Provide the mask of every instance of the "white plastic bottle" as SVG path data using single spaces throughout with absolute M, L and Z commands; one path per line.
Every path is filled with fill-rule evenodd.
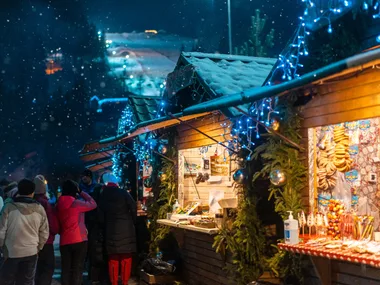
M 294 245 L 299 243 L 299 229 L 298 220 L 294 219 L 292 213 L 292 211 L 288 211 L 289 213 L 289 217 L 288 219 L 284 221 L 285 237 L 285 243 L 288 244 Z
M 176 211 L 180 206 L 179 201 L 178 203 L 178 199 L 176 199 L 174 204 L 173 207 L 173 213 L 177 212 Z

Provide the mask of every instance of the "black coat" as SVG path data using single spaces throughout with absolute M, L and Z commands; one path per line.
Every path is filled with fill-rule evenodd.
M 105 258 L 104 257 L 106 253 L 104 243 L 104 230 L 103 232 L 104 224 L 104 217 L 102 212 L 99 207 L 89 212 L 85 212 L 85 221 L 88 233 L 88 257 L 91 267 L 103 267 Z M 102 191 L 102 185 L 98 184 L 94 187 L 92 192 L 89 193 L 92 198 L 99 204 L 99 198 Z M 91 271 L 89 273 L 91 276 Z
M 132 253 L 136 252 L 136 240 L 135 225 L 137 213 L 136 203 L 128 192 L 121 189 L 115 186 L 107 186 L 104 187 L 99 200 L 99 207 L 104 216 L 105 240 L 106 249 L 108 254 L 119 254 Z

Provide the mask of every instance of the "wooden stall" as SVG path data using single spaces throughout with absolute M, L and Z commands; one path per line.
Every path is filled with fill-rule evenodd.
M 327 215 L 336 213 L 328 209 L 329 199 L 339 199 L 345 206 L 345 211 L 351 211 L 356 217 L 370 217 L 372 221 L 373 232 L 379 232 L 380 182 L 380 169 L 379 165 L 380 149 L 379 133 L 380 129 L 380 71 L 378 67 L 380 60 L 376 59 L 362 63 L 360 67 L 350 68 L 328 76 L 317 81 L 306 84 L 300 88 L 292 91 L 309 98 L 309 102 L 301 107 L 303 145 L 307 151 L 308 184 L 303 193 L 304 202 L 309 211 L 314 213 L 326 211 Z M 279 244 L 280 248 L 296 253 L 310 256 L 317 274 L 308 281 L 318 284 L 380 284 L 379 258 L 374 252 L 370 253 L 365 249 L 360 253 L 351 245 L 341 247 L 337 244 L 337 249 L 328 249 L 323 246 L 317 247 L 305 244 L 291 246 L 284 244 Z M 332 229 L 328 228 L 328 234 L 341 238 L 353 235 L 342 230 L 342 218 L 338 217 L 340 225 L 334 221 Z M 322 162 L 323 156 L 334 165 L 332 174 L 324 175 L 324 168 L 326 164 Z M 339 147 L 344 154 L 344 158 L 341 163 L 336 160 L 340 153 Z M 367 238 L 368 242 L 374 239 L 374 235 L 371 231 Z M 366 243 L 362 242 L 358 248 L 366 248 Z M 340 132 L 344 136 L 342 140 L 338 137 Z M 344 146 L 339 146 L 344 139 Z
M 186 115 L 203 111 L 211 111 L 222 107 L 227 108 L 248 102 L 254 102 L 270 96 L 294 95 L 298 97 L 299 111 L 303 119 L 301 129 L 302 143 L 299 149 L 306 155 L 305 165 L 308 169 L 307 182 L 302 193 L 302 199 L 307 214 L 312 213 L 321 217 L 321 225 L 315 225 L 314 218 L 310 218 L 310 234 L 303 236 L 300 245 L 279 244 L 280 249 L 310 257 L 312 262 L 306 282 L 313 284 L 380 284 L 379 258 L 380 250 L 379 208 L 380 204 L 380 142 L 379 138 L 380 126 L 380 49 L 374 49 L 308 73 L 295 80 L 273 86 L 245 92 L 197 106 L 193 106 L 183 110 Z M 307 222 L 301 218 L 300 222 Z
M 223 217 L 225 222 L 228 217 L 229 208 L 236 208 L 238 204 L 237 185 L 233 180 L 233 175 L 238 168 L 235 153 L 228 148 L 228 143 L 231 139 L 230 132 L 233 125 L 231 118 L 242 115 L 233 109 L 226 109 L 211 112 L 187 122 L 182 122 L 175 127 L 177 133 L 175 147 L 178 153 L 177 169 L 178 173 L 178 201 L 182 209 L 194 201 L 200 203 L 203 212 L 188 219 L 177 212 L 172 213 L 170 219 L 158 220 L 158 224 L 170 226 L 180 246 L 183 268 L 183 280 L 190 285 L 221 285 L 230 284 L 231 280 L 224 269 L 230 261 L 228 256 L 224 257 L 215 251 L 213 247 L 214 239 L 219 230 L 217 225 L 218 221 L 213 217 Z M 193 104 L 204 102 L 217 97 L 249 88 L 261 86 L 275 63 L 274 59 L 195 53 L 183 53 L 174 72 L 168 76 L 167 89 L 167 100 L 177 102 L 183 108 Z M 241 78 L 236 77 L 233 66 L 239 66 L 242 70 Z M 197 219 L 202 220 L 204 216 L 212 221 L 209 225 L 198 223 Z M 267 281 L 274 281 L 269 278 Z
M 230 121 L 218 111 L 208 115 L 177 126 L 176 146 L 178 153 L 178 200 L 182 208 L 190 203 L 196 201 L 205 209 L 203 215 L 212 216 L 221 208 L 217 202 L 222 199 L 237 197 L 232 180 L 232 174 L 236 169 L 236 163 L 230 159 L 223 146 L 219 145 L 215 141 L 223 143 L 229 135 L 221 125 Z M 182 223 L 178 217 L 170 220 L 158 220 L 159 224 L 171 227 L 180 247 L 183 265 L 183 279 L 190 285 L 219 285 L 228 283 L 228 277 L 223 270 L 226 264 L 221 255 L 215 252 L 213 248 L 214 237 L 218 230 L 215 225 L 210 228 L 202 227 L 195 224 Z M 204 137 L 200 132 L 207 133 L 211 138 Z M 198 177 L 209 175 L 202 179 Z

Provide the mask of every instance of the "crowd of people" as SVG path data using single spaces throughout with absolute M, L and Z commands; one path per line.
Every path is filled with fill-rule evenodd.
M 93 174 L 90 170 L 84 170 L 79 184 L 72 180 L 63 181 L 61 195 L 58 199 L 56 204 L 52 204 L 49 199 L 47 189 L 47 182 L 43 175 L 37 175 L 33 180 L 23 179 L 17 183 L 3 179 L 0 183 L 0 284 L 5 285 L 51 285 L 55 269 L 54 240 L 58 234 L 61 257 L 61 285 L 80 285 L 83 281 L 83 274 L 87 267 L 88 274 L 91 284 L 119 284 L 119 275 L 122 285 L 127 285 L 131 274 L 132 264 L 132 256 L 136 251 L 136 240 L 135 227 L 137 211 L 135 202 L 129 193 L 119 187 L 116 177 L 111 173 L 103 174 L 99 184 L 94 181 Z

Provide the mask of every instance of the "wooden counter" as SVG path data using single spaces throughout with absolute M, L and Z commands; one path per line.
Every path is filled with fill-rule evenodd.
M 280 244 L 277 246 L 283 250 L 293 252 L 293 253 L 306 255 L 310 257 L 315 269 L 316 273 L 319 278 L 322 285 L 339 284 L 349 285 L 352 284 L 373 284 L 380 285 L 380 256 L 377 256 L 366 254 L 353 253 L 347 250 L 319 248 L 307 246 L 303 244 L 294 245 Z
M 161 219 L 156 221 L 158 222 L 156 223 L 172 227 L 177 228 L 193 231 L 210 235 L 214 235 L 218 233 L 218 229 L 216 228 L 212 228 L 210 229 L 206 228 L 202 228 L 191 225 L 182 225 L 176 222 L 169 220 L 165 219 Z
M 218 229 L 206 229 L 197 227 L 190 225 L 179 225 L 179 224 L 169 220 L 158 220 L 158 223 L 162 225 L 170 226 L 175 236 L 180 247 L 180 251 L 182 259 L 182 276 L 186 284 L 191 285 L 224 285 L 229 284 L 228 276 L 223 270 L 226 264 L 221 255 L 215 252 L 212 246 L 215 234 L 218 232 Z

